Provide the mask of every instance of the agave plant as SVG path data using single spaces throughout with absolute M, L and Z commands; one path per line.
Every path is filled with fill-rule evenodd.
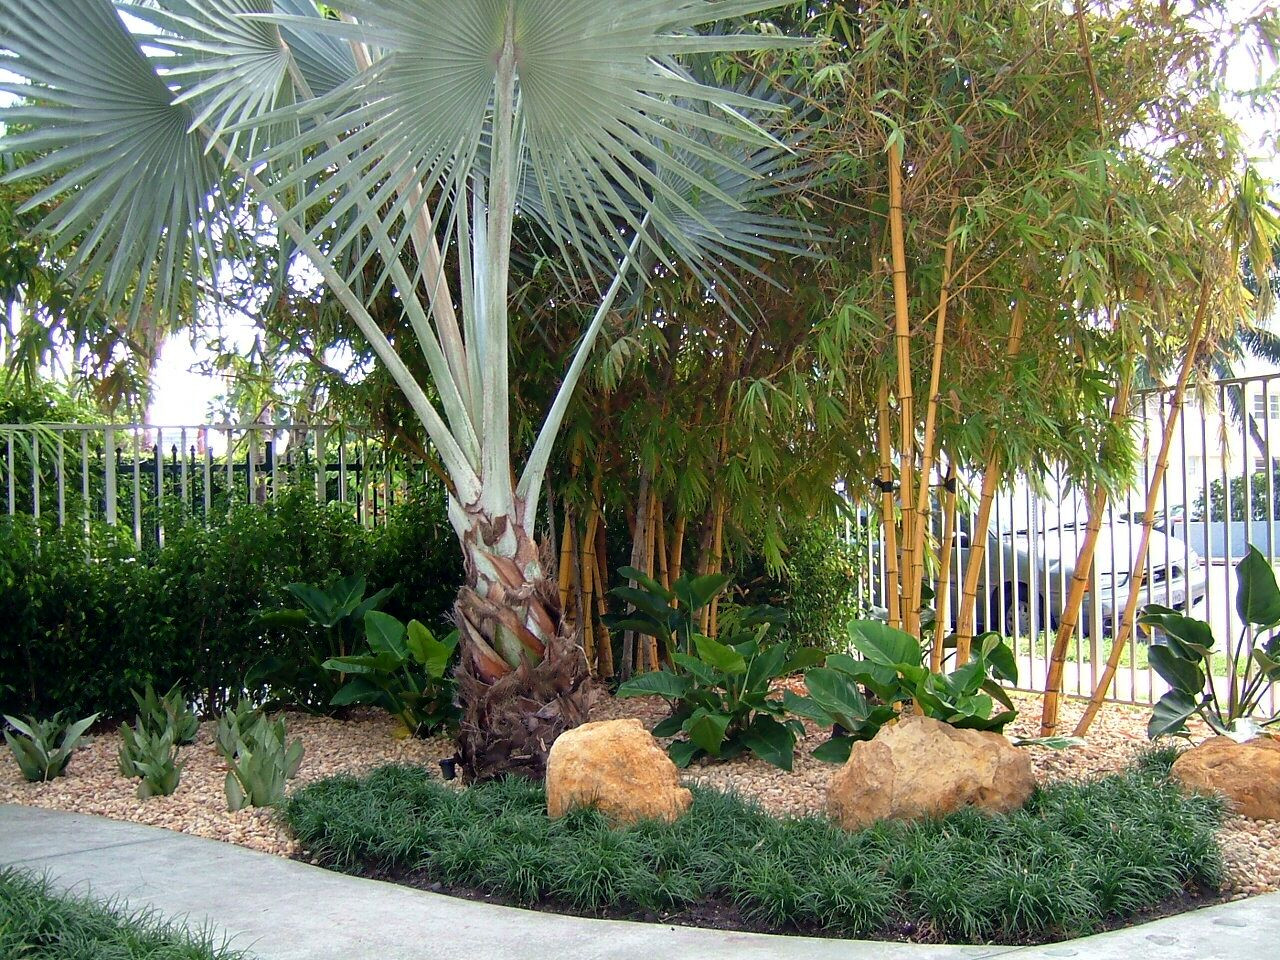
M 29 204 L 56 203 L 40 227 L 105 301 L 122 303 L 130 290 L 149 289 L 154 313 L 169 313 L 236 252 L 230 237 L 252 202 L 278 233 L 281 254 L 309 262 L 349 314 L 410 403 L 451 479 L 449 515 L 464 552 L 466 578 L 454 608 L 460 634 L 461 760 L 472 776 L 541 775 L 551 740 L 585 718 L 585 665 L 575 629 L 565 625 L 534 534 L 540 489 L 566 409 L 606 319 L 659 265 L 691 267 L 710 295 L 731 304 L 729 273 L 802 243 L 796 225 L 769 212 L 773 197 L 788 187 L 788 151 L 765 126 L 778 107 L 748 90 L 728 90 L 700 79 L 689 59 L 786 45 L 774 30 L 706 30 L 727 17 L 744 22 L 779 0 L 326 0 L 6 0 L 3 67 L 26 82 L 5 86 L 23 100 L 4 114 L 11 131 L 0 148 L 36 158 L 13 175 L 54 178 Z M 512 464 L 509 375 L 509 276 L 518 219 L 521 235 L 577 267 L 599 299 L 521 469 Z M 406 329 L 388 335 L 365 307 L 370 266 L 399 299 Z M 417 342 L 432 383 L 416 382 L 400 352 Z

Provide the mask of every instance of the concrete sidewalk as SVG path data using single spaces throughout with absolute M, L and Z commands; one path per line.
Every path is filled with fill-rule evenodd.
M 1088 960 L 1132 960 L 1143 952 L 1159 951 L 1160 960 L 1246 960 L 1276 956 L 1280 935 L 1280 894 L 1255 898 L 1104 935 L 1045 947 L 939 946 L 786 937 L 568 917 L 473 902 L 339 874 L 227 844 L 149 827 L 21 806 L 0 806 L 0 863 L 48 875 L 60 885 L 102 898 L 123 897 L 134 907 L 154 907 L 168 919 L 184 918 L 194 926 L 208 924 L 263 960 L 539 960 L 548 956 L 581 960 L 853 960 L 975 960 L 994 956 L 1031 960 L 1079 956 Z

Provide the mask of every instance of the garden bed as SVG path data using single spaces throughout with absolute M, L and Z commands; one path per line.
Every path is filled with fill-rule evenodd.
M 295 792 L 283 813 L 311 858 L 338 869 L 461 895 L 558 912 L 775 933 L 952 943 L 1040 943 L 1086 935 L 1109 926 L 1218 900 L 1223 867 L 1214 833 L 1220 818 L 1220 800 L 1182 794 L 1157 763 L 1083 783 L 1058 783 L 1037 791 L 1024 809 L 1000 816 L 965 809 L 943 819 L 908 823 L 885 821 L 862 831 L 844 832 L 823 817 L 776 818 L 735 796 L 697 786 L 691 810 L 670 825 L 654 821 L 616 830 L 599 813 L 581 810 L 552 821 L 541 785 L 512 780 L 455 791 L 412 767 L 385 767 L 364 778 L 338 777 Z
M 175 795 L 140 801 L 135 795 L 137 781 L 124 779 L 117 771 L 118 731 L 109 728 L 91 735 L 73 757 L 66 776 L 46 784 L 26 784 L 7 751 L 0 751 L 0 803 L 18 803 L 99 815 L 173 829 L 286 856 L 297 856 L 300 847 L 272 811 L 252 808 L 229 814 L 222 793 L 227 766 L 212 743 L 213 723 L 202 724 L 195 744 L 180 751 L 186 766 Z M 343 720 L 287 713 L 290 736 L 300 736 L 307 750 L 292 790 L 338 773 L 360 774 L 391 763 L 421 764 L 429 776 L 438 776 L 437 760 L 452 754 L 454 745 L 446 736 L 414 741 L 394 738 L 395 723 L 378 711 L 358 711 Z M 835 768 L 808 756 L 825 734 L 811 727 L 798 747 L 793 772 L 787 773 L 748 756 L 721 763 L 697 761 L 683 774 L 686 783 L 736 792 L 778 817 L 820 812 L 827 782 Z M 1041 782 L 1095 777 L 1125 769 L 1148 744 L 1145 734 L 1147 710 L 1110 705 L 1097 718 L 1086 745 L 1061 752 L 1033 747 L 1031 756 Z M 1229 816 L 1218 832 L 1226 867 L 1225 888 L 1232 897 L 1280 890 L 1280 823 Z M 603 698 L 592 709 L 592 720 L 634 715 L 651 722 L 664 714 L 659 700 Z M 1035 735 L 1039 698 L 1014 695 L 1022 714 L 1008 730 L 1011 736 Z M 1079 702 L 1065 701 L 1063 725 L 1068 732 L 1081 711 Z

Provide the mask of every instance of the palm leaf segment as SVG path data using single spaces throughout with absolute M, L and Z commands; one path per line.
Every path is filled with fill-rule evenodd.
M 751 17 L 777 0 L 469 0 L 344 0 L 330 5 L 342 18 L 327 17 L 309 0 L 155 0 L 133 4 L 96 0 L 9 0 L 5 67 L 31 83 L 8 88 L 29 100 L 5 115 L 25 129 L 5 144 L 45 155 L 18 175 L 55 170 L 61 175 L 37 200 L 62 199 L 43 226 L 66 240 L 81 233 L 78 268 L 106 275 L 105 296 L 122 297 L 136 275 L 155 275 L 163 292 L 181 282 L 184 250 L 211 250 L 219 232 L 223 178 L 233 178 L 269 207 L 280 229 L 315 263 L 409 397 L 452 474 L 463 503 L 493 490 L 485 510 L 503 514 L 517 494 L 534 502 L 567 397 L 626 273 L 641 257 L 689 261 L 710 286 L 717 271 L 789 247 L 798 239 L 791 224 L 747 209 L 779 188 L 782 148 L 751 118 L 774 108 L 760 98 L 702 83 L 680 66 L 687 55 L 777 46 L 787 41 L 758 35 L 700 35 L 697 28 L 726 17 Z M 592 263 L 623 260 L 582 342 L 517 490 L 509 482 L 506 289 L 512 230 L 524 187 L 525 204 L 558 245 Z M 430 366 L 441 410 L 429 401 L 355 293 L 356 248 L 383 259 Z M 454 292 L 441 275 L 449 245 L 455 245 L 460 275 Z M 398 255 L 411 244 L 418 257 L 418 277 L 408 277 Z M 411 290 L 421 282 L 427 286 L 430 317 Z

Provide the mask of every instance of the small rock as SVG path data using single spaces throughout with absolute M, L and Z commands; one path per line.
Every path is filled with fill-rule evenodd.
M 1035 780 L 1029 756 L 998 733 L 959 729 L 925 716 L 908 716 L 880 731 L 873 740 L 854 744 L 849 760 L 832 776 L 827 793 L 827 811 L 844 829 L 859 829 L 883 819 L 911 819 L 943 815 L 969 805 L 1003 813 L 1022 806 L 1034 790 Z
M 593 807 L 617 823 L 631 823 L 644 819 L 674 820 L 687 810 L 693 800 L 690 791 L 680 785 L 677 768 L 640 721 L 632 718 L 587 723 L 561 734 L 552 746 L 547 762 L 546 789 L 549 816 L 559 817 L 576 807 Z
M 1242 743 L 1220 736 L 1209 739 L 1178 757 L 1171 770 L 1172 777 L 1191 791 L 1224 795 L 1235 812 L 1251 818 L 1273 820 L 1280 819 L 1280 744 L 1270 738 L 1261 737 Z

